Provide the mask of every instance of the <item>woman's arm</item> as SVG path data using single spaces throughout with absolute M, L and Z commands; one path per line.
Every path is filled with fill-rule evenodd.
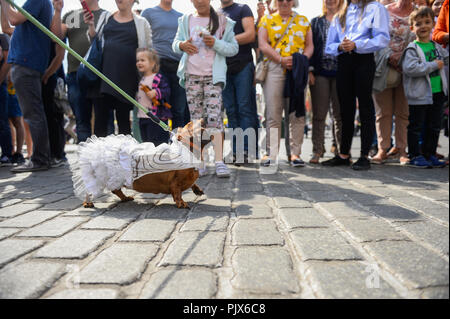
M 260 27 L 258 31 L 258 42 L 259 48 L 267 58 L 277 63 L 281 63 L 281 59 L 282 59 L 281 55 L 272 48 L 268 40 L 268 33 L 265 27 Z
M 449 13 L 448 0 L 443 6 L 441 9 L 436 26 L 433 32 L 432 39 L 438 43 L 444 45 L 448 45 L 449 41 L 449 29 L 448 31 L 447 26 L 449 15 Z
M 56 54 L 49 66 L 45 72 L 42 78 L 42 83 L 47 84 L 49 78 L 61 67 L 65 54 L 65 49 L 60 46 L 56 44 L 51 44 L 56 46 L 55 47 Z
M 309 58 L 310 60 L 314 52 L 314 47 L 312 30 L 311 29 L 307 32 L 305 44 L 305 48 L 303 54 Z
M 331 24 L 328 33 L 328 35 L 326 43 L 325 53 L 329 55 L 337 56 L 340 54 L 339 49 L 339 47 L 341 43 L 339 36 L 340 31 L 339 28 L 339 21 L 336 17 Z

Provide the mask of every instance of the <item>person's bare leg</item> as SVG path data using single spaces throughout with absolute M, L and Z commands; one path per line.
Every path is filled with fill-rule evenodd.
M 27 122 L 25 121 L 23 121 L 25 132 L 25 141 L 27 149 L 27 158 L 31 158 L 31 157 L 33 153 L 33 143 L 31 135 L 29 126 Z
M 16 153 L 22 154 L 22 150 L 24 142 L 25 135 L 25 131 L 23 121 L 23 117 L 15 117 L 10 119 L 12 122 L 15 129 L 16 145 Z

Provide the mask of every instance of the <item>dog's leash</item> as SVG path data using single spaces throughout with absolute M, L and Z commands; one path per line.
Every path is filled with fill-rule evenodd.
M 66 50 L 72 55 L 81 63 L 82 63 L 87 67 L 95 74 L 108 84 L 119 93 L 126 99 L 136 107 L 144 112 L 154 123 L 158 125 L 164 130 L 168 132 L 172 136 L 176 135 L 170 130 L 169 126 L 153 114 L 151 112 L 130 96 L 113 82 L 93 66 L 76 52 L 60 39 L 24 9 L 16 4 L 13 0 L 5 0 L 9 3 L 14 7 L 25 17 L 33 24 L 48 36 L 55 42 Z

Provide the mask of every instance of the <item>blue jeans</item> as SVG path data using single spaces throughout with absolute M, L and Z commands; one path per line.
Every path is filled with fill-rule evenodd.
M 179 80 L 178 76 L 174 73 L 164 72 L 162 69 L 160 72 L 167 80 L 171 89 L 170 100 L 169 104 L 172 106 L 171 110 L 173 118 L 172 119 L 172 128 L 184 127 L 190 120 L 190 114 L 187 102 L 186 93 L 184 88 L 179 85 Z
M 254 128 L 257 137 L 257 131 L 258 125 L 257 120 L 256 95 L 256 91 L 253 84 L 255 68 L 253 62 L 249 62 L 239 73 L 231 75 L 227 75 L 227 81 L 226 86 L 222 93 L 224 106 L 227 114 L 229 127 L 235 129 L 240 128 L 244 131 L 249 128 Z M 248 151 L 248 141 L 245 136 L 244 143 L 244 151 Z M 236 154 L 236 142 L 233 140 L 233 153 Z
M 12 155 L 12 145 L 11 132 L 8 120 L 8 106 L 7 102 L 8 96 L 6 83 L 2 83 L 4 84 L 0 84 L 0 145 L 2 153 L 1 152 L 2 156 L 6 156 L 10 158 Z

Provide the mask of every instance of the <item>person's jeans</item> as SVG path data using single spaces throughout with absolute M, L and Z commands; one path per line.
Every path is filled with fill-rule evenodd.
M 443 93 L 433 94 L 433 105 L 409 105 L 408 145 L 408 150 L 411 159 L 421 154 L 428 158 L 436 153 L 441 126 L 443 104 L 446 98 Z M 423 139 L 422 150 L 419 143 L 423 127 L 425 127 L 425 132 Z
M 0 145 L 2 153 L 1 152 L 2 156 L 6 156 L 10 158 L 12 155 L 12 145 L 11 132 L 8 120 L 8 107 L 7 100 L 8 96 L 6 83 L 2 83 L 4 84 L 0 84 Z
M 77 72 L 73 72 L 66 75 L 66 81 L 68 88 L 68 99 L 76 120 L 76 130 L 78 143 L 86 141 L 92 134 L 92 128 L 91 123 L 93 106 L 95 107 L 98 103 L 98 99 L 90 99 L 86 97 L 87 92 L 84 91 L 80 86 L 77 79 Z M 108 114 L 108 123 L 107 134 L 114 134 L 114 114 L 112 108 Z
M 337 89 L 340 107 L 342 123 L 342 133 L 340 153 L 349 156 L 354 132 L 354 122 L 356 110 L 356 99 L 358 99 L 361 125 L 361 156 L 363 157 L 368 155 L 374 139 L 375 131 L 375 114 L 374 103 L 372 97 L 372 90 L 375 71 L 375 64 L 373 54 L 358 54 L 353 52 L 352 54 L 347 53 L 341 54 L 338 58 L 337 85 Z
M 257 120 L 256 97 L 253 97 L 256 91 L 254 89 L 253 85 L 255 68 L 253 62 L 249 62 L 239 73 L 231 75 L 227 75 L 227 80 L 225 88 L 222 93 L 224 106 L 227 114 L 229 127 L 235 129 L 240 128 L 245 132 L 246 129 L 251 128 L 255 129 L 255 134 L 257 135 Z M 245 136 L 244 143 L 244 151 L 248 152 L 248 140 Z M 236 154 L 236 141 L 233 141 L 233 154 Z
M 11 73 L 12 81 L 16 90 L 16 94 L 24 116 L 24 120 L 28 123 L 33 143 L 33 153 L 30 160 L 38 165 L 48 166 L 50 162 L 50 148 L 48 127 L 42 99 L 42 86 L 41 75 L 38 71 L 16 64 L 12 64 Z
M 173 130 L 179 127 L 184 127 L 190 120 L 190 114 L 187 102 L 186 93 L 185 89 L 179 85 L 179 79 L 176 73 L 167 72 L 161 68 L 160 72 L 167 80 L 169 84 L 171 91 L 169 104 L 173 107 L 171 108 L 172 116 L 172 126 Z

